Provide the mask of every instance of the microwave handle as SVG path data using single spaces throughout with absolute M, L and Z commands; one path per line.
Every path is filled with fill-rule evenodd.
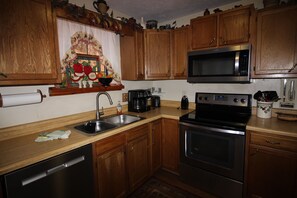
M 238 51 L 236 52 L 235 53 L 235 58 L 234 65 L 235 63 L 234 68 L 234 74 L 236 75 L 240 75 L 239 71 L 240 57 L 240 52 Z

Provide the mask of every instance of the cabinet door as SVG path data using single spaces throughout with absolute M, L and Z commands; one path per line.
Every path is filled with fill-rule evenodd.
M 249 7 L 247 8 L 241 9 L 220 14 L 219 17 L 219 45 L 227 45 L 243 43 L 247 43 L 249 42 L 249 38 L 250 16 L 250 9 Z
M 146 79 L 169 79 L 170 75 L 171 61 L 171 31 L 165 30 L 161 31 L 153 30 L 145 30 L 145 61 Z
M 136 80 L 137 78 L 137 71 L 136 52 L 136 46 L 135 37 L 133 36 L 122 36 L 120 39 L 120 43 L 121 63 L 121 72 L 122 76 L 121 76 L 123 80 Z
M 133 191 L 139 186 L 148 178 L 149 174 L 149 170 L 148 151 L 148 139 L 147 135 L 136 138 L 128 143 L 127 148 L 127 161 L 129 180 L 130 191 Z
M 111 151 L 105 153 L 97 157 L 97 163 L 98 183 L 99 197 L 102 198 L 106 198 L 125 197 L 126 193 L 126 179 L 125 156 L 125 150 L 124 146 L 115 149 Z
M 0 47 L 0 85 L 14 85 L 37 84 L 44 84 L 55 83 L 59 81 L 58 68 L 60 69 L 59 63 L 55 19 L 51 9 L 51 0 L 24 0 L 20 1 L 16 0 L 2 0 L 0 3 L 0 24 L 1 28 L 0 35 L 1 40 Z
M 163 119 L 162 122 L 162 168 L 171 172 L 178 174 L 179 164 L 179 129 L 178 122 L 177 120 L 169 119 Z
M 143 50 L 144 44 L 143 31 L 137 30 L 138 31 L 134 31 L 133 36 L 124 36 L 120 38 L 121 61 L 121 65 L 122 79 L 125 80 L 140 80 L 144 79 L 144 48 Z
M 162 124 L 161 120 L 158 120 L 152 123 L 151 132 L 151 145 L 152 149 L 151 158 L 151 164 L 152 174 L 158 170 L 161 166 L 161 145 L 161 138 L 162 128 Z
M 173 30 L 173 35 L 172 44 L 173 48 L 172 63 L 173 68 L 172 69 L 172 75 L 174 79 L 186 79 L 187 77 L 187 54 L 189 46 L 188 44 L 188 40 L 189 28 L 187 27 L 183 27 L 185 28 L 180 28 Z
M 279 150 L 273 149 L 266 149 L 251 146 L 248 161 L 248 197 L 255 198 L 280 198 L 278 197 L 294 198 L 297 196 L 296 194 L 297 161 L 296 154 Z
M 137 44 L 136 48 L 137 54 L 137 80 L 144 80 L 145 77 L 144 72 L 145 72 L 144 69 L 144 35 L 143 31 L 137 30 L 136 33 L 136 44 Z
M 213 47 L 217 46 L 217 15 L 215 14 L 216 15 L 205 16 L 207 17 L 202 17 L 191 20 L 192 38 L 192 49 L 197 49 Z
M 270 77 L 297 77 L 297 16 L 297 6 L 292 6 L 292 7 L 264 10 L 259 12 L 257 20 L 257 42 L 255 75 L 265 76 Z

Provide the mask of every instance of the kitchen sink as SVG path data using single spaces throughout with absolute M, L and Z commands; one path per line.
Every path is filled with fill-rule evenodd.
M 141 120 L 142 118 L 137 116 L 129 115 L 114 115 L 116 116 L 106 117 L 108 118 L 103 118 L 104 121 L 110 123 L 118 125 L 125 125 Z
M 103 132 L 117 127 L 117 125 L 110 123 L 99 120 L 92 120 L 80 125 L 73 127 L 79 130 L 88 134 L 95 134 Z
M 131 123 L 136 122 L 140 120 L 145 119 L 143 118 L 138 116 L 130 115 L 113 115 L 103 118 L 102 118 L 99 120 L 92 120 L 85 123 L 76 126 L 73 128 L 78 129 L 78 130 L 88 134 L 93 135 L 105 132 L 112 129 L 127 125 Z

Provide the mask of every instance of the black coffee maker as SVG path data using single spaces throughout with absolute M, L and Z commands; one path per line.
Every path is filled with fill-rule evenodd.
M 129 90 L 128 93 L 128 111 L 133 112 L 144 112 L 149 111 L 151 106 L 150 105 L 151 93 L 149 90 L 143 89 L 139 89 L 135 90 Z

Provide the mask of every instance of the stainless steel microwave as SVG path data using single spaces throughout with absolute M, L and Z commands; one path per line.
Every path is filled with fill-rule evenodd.
M 251 49 L 251 45 L 246 44 L 244 45 L 239 45 L 220 48 L 206 50 L 194 51 L 188 53 L 188 74 L 187 81 L 190 83 L 250 83 L 250 63 Z

